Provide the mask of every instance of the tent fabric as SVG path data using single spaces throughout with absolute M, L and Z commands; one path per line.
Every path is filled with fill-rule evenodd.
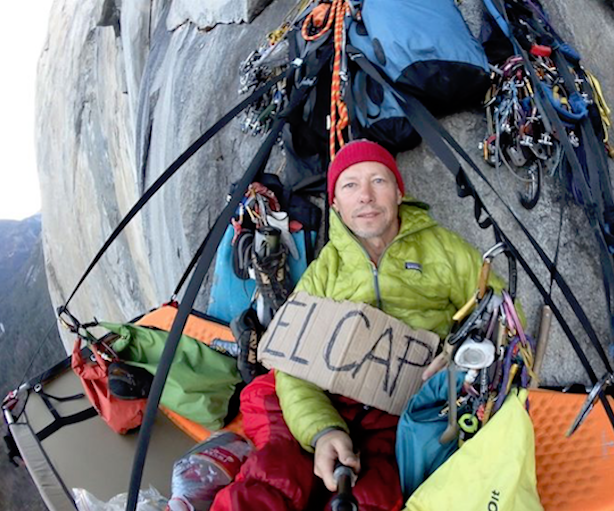
M 241 381 L 236 364 L 236 360 L 220 353 L 192 338 L 182 335 L 161 399 L 162 405 L 177 413 L 210 429 L 216 430 L 222 428 L 228 412 L 228 405 L 237 384 Z M 145 369 L 154 375 L 168 336 L 168 332 L 129 324 L 117 324 L 102 322 L 101 326 L 121 336 L 113 345 L 114 350 L 127 362 Z
M 188 316 L 186 324 L 183 331 L 183 335 L 196 339 L 208 345 L 215 339 L 220 339 L 230 341 L 235 341 L 229 326 L 211 320 L 193 313 Z M 153 310 L 146 314 L 134 322 L 138 325 L 146 327 L 152 327 L 169 332 L 177 314 L 178 308 L 171 305 L 164 305 L 159 308 Z

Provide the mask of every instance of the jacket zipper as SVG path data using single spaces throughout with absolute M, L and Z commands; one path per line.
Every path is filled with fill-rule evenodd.
M 378 310 L 382 310 L 383 304 L 381 299 L 381 295 L 379 281 L 378 267 L 382 260 L 385 254 L 391 246 L 413 232 L 408 232 L 396 238 L 387 246 L 376 264 L 371 260 L 368 253 L 362 244 L 358 240 L 356 237 L 346 225 L 341 222 L 343 226 L 347 231 L 350 237 L 356 242 L 367 258 L 372 267 L 372 272 L 374 279 L 374 285 L 376 297 L 376 302 Z M 340 217 L 338 221 L 341 221 Z
M 378 270 L 377 265 L 370 260 L 369 261 L 372 266 L 372 271 L 374 279 L 374 283 L 376 298 L 377 308 L 381 310 L 382 310 L 382 303 L 380 289 L 379 285 Z

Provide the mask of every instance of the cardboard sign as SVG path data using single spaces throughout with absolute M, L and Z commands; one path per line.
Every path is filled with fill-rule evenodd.
M 337 302 L 333 300 L 313 297 L 302 291 L 291 296 L 284 306 L 277 312 L 258 346 L 258 358 L 265 367 L 277 369 L 299 378 L 313 383 L 324 389 L 399 416 L 404 409 L 410 397 L 418 391 L 422 383 L 421 376 L 424 369 L 433 359 L 440 340 L 436 334 L 422 330 L 412 330 L 403 323 L 366 304 L 349 302 Z

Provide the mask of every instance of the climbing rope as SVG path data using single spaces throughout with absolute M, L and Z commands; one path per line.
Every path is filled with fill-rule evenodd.
M 346 144 L 342 132 L 349 125 L 349 116 L 347 106 L 342 98 L 341 89 L 341 72 L 342 56 L 345 40 L 344 17 L 351 12 L 346 0 L 333 0 L 332 4 L 319 4 L 306 18 L 302 27 L 301 34 L 306 41 L 313 41 L 321 37 L 330 30 L 334 23 L 334 57 L 331 88 L 331 107 L 330 111 L 329 140 L 330 157 L 332 162 L 337 151 L 337 143 L 340 149 Z M 309 33 L 314 27 L 322 27 L 315 33 Z

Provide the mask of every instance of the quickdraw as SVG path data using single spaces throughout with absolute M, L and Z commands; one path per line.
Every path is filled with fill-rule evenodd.
M 502 165 L 509 170 L 512 176 L 522 184 L 523 190 L 520 194 L 520 201 L 524 208 L 531 209 L 536 205 L 540 194 L 542 173 L 545 169 L 550 176 L 554 175 L 561 162 L 561 151 L 557 141 L 539 112 L 534 98 L 534 92 L 525 70 L 522 57 L 514 56 L 508 59 L 503 66 L 493 68 L 493 84 L 486 97 L 485 104 L 487 120 L 487 135 L 481 147 L 485 161 L 490 165 L 498 168 Z M 541 61 L 546 57 L 537 57 L 540 63 L 538 67 L 545 73 L 550 68 Z
M 498 243 L 484 254 L 483 263 L 475 296 L 453 317 L 456 325 L 446 341 L 444 349 L 450 360 L 448 367 L 448 382 L 456 382 L 455 372 L 459 370 L 467 371 L 461 397 L 457 397 L 455 384 L 449 385 L 448 405 L 444 413 L 448 415 L 448 427 L 440 439 L 443 444 L 458 438 L 460 445 L 483 427 L 500 408 L 514 386 L 525 387 L 538 376 L 533 371 L 536 346 L 535 341 L 525 333 L 513 300 L 509 292 L 504 290 L 499 297 L 487 284 L 492 260 L 498 255 L 507 251 L 504 243 Z
M 246 94 L 257 89 L 272 78 L 282 73 L 288 67 L 288 42 L 286 37 L 288 32 L 294 25 L 297 19 L 309 4 L 311 0 L 301 0 L 294 8 L 289 11 L 281 25 L 275 30 L 267 34 L 266 40 L 258 49 L 253 51 L 241 64 L 239 70 L 239 95 Z M 240 124 L 243 133 L 248 133 L 254 136 L 264 135 L 270 131 L 273 120 L 287 103 L 285 80 L 282 80 L 257 102 L 245 110 L 242 114 Z

